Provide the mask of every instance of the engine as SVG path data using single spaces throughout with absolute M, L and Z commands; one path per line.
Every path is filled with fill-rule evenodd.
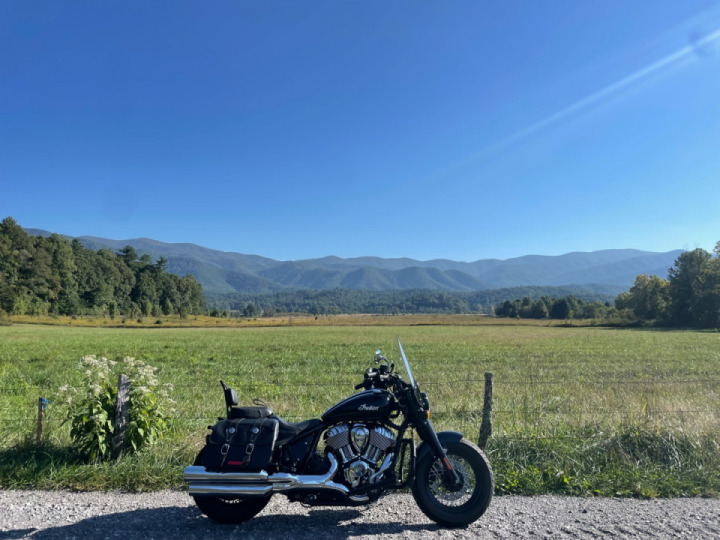
M 328 430 L 325 435 L 325 441 L 326 447 L 332 450 L 339 459 L 347 483 L 354 488 L 367 484 L 375 484 L 379 482 L 392 462 L 393 455 L 391 451 L 395 445 L 395 438 L 393 432 L 382 426 L 370 426 L 359 423 L 341 423 Z

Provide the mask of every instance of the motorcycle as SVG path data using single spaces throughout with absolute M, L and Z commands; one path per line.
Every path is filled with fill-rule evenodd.
M 375 367 L 367 368 L 362 382 L 354 388 L 359 391 L 326 410 L 320 418 L 291 423 L 274 414 L 266 403 L 254 399 L 254 406 L 238 406 L 237 392 L 220 381 L 224 390 L 227 414 L 214 425 L 193 465 L 185 468 L 184 478 L 199 510 L 213 520 L 222 523 L 240 523 L 258 514 L 268 503 L 273 494 L 281 493 L 290 500 L 313 506 L 360 506 L 376 501 L 386 492 L 410 487 L 415 501 L 425 515 L 440 525 L 448 527 L 463 527 L 480 518 L 489 506 L 494 490 L 493 472 L 485 454 L 461 433 L 452 431 L 436 432 L 431 424 L 428 396 L 420 390 L 398 337 L 398 344 L 408 380 L 404 380 L 378 349 L 374 357 Z M 416 447 L 414 433 L 421 441 Z

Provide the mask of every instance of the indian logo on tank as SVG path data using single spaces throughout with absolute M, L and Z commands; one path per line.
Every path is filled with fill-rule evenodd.
M 375 406 L 364 404 L 363 404 L 358 407 L 359 412 L 360 411 L 375 411 L 379 410 L 379 406 Z

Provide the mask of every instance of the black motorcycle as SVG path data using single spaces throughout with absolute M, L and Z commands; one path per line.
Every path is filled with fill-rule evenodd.
M 378 367 L 368 369 L 356 390 L 365 389 L 329 408 L 320 418 L 297 423 L 288 422 L 279 417 L 265 404 L 256 400 L 253 407 L 239 407 L 237 393 L 222 382 L 228 414 L 213 426 L 193 466 L 185 467 L 184 478 L 189 484 L 189 492 L 202 512 L 213 520 L 224 523 L 238 523 L 252 518 L 266 506 L 273 494 L 281 493 L 293 501 L 320 506 L 338 505 L 357 506 L 375 501 L 386 492 L 410 486 L 419 508 L 432 520 L 446 527 L 461 527 L 477 520 L 488 508 L 494 489 L 493 473 L 484 452 L 458 432 L 446 431 L 436 433 L 430 421 L 429 401 L 414 379 L 399 338 L 398 343 L 409 381 L 404 381 L 378 349 L 374 359 Z M 422 442 L 416 447 L 414 432 Z

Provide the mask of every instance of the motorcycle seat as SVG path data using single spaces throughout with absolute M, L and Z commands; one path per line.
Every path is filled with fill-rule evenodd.
M 293 439 L 294 437 L 307 430 L 317 427 L 323 423 L 321 419 L 312 419 L 296 423 L 289 422 L 276 415 L 272 415 L 272 418 L 278 420 L 279 424 L 279 429 L 277 443 L 281 445 L 286 443 Z
M 230 409 L 229 419 L 253 419 L 266 418 L 271 416 L 273 412 L 268 406 L 232 406 Z

